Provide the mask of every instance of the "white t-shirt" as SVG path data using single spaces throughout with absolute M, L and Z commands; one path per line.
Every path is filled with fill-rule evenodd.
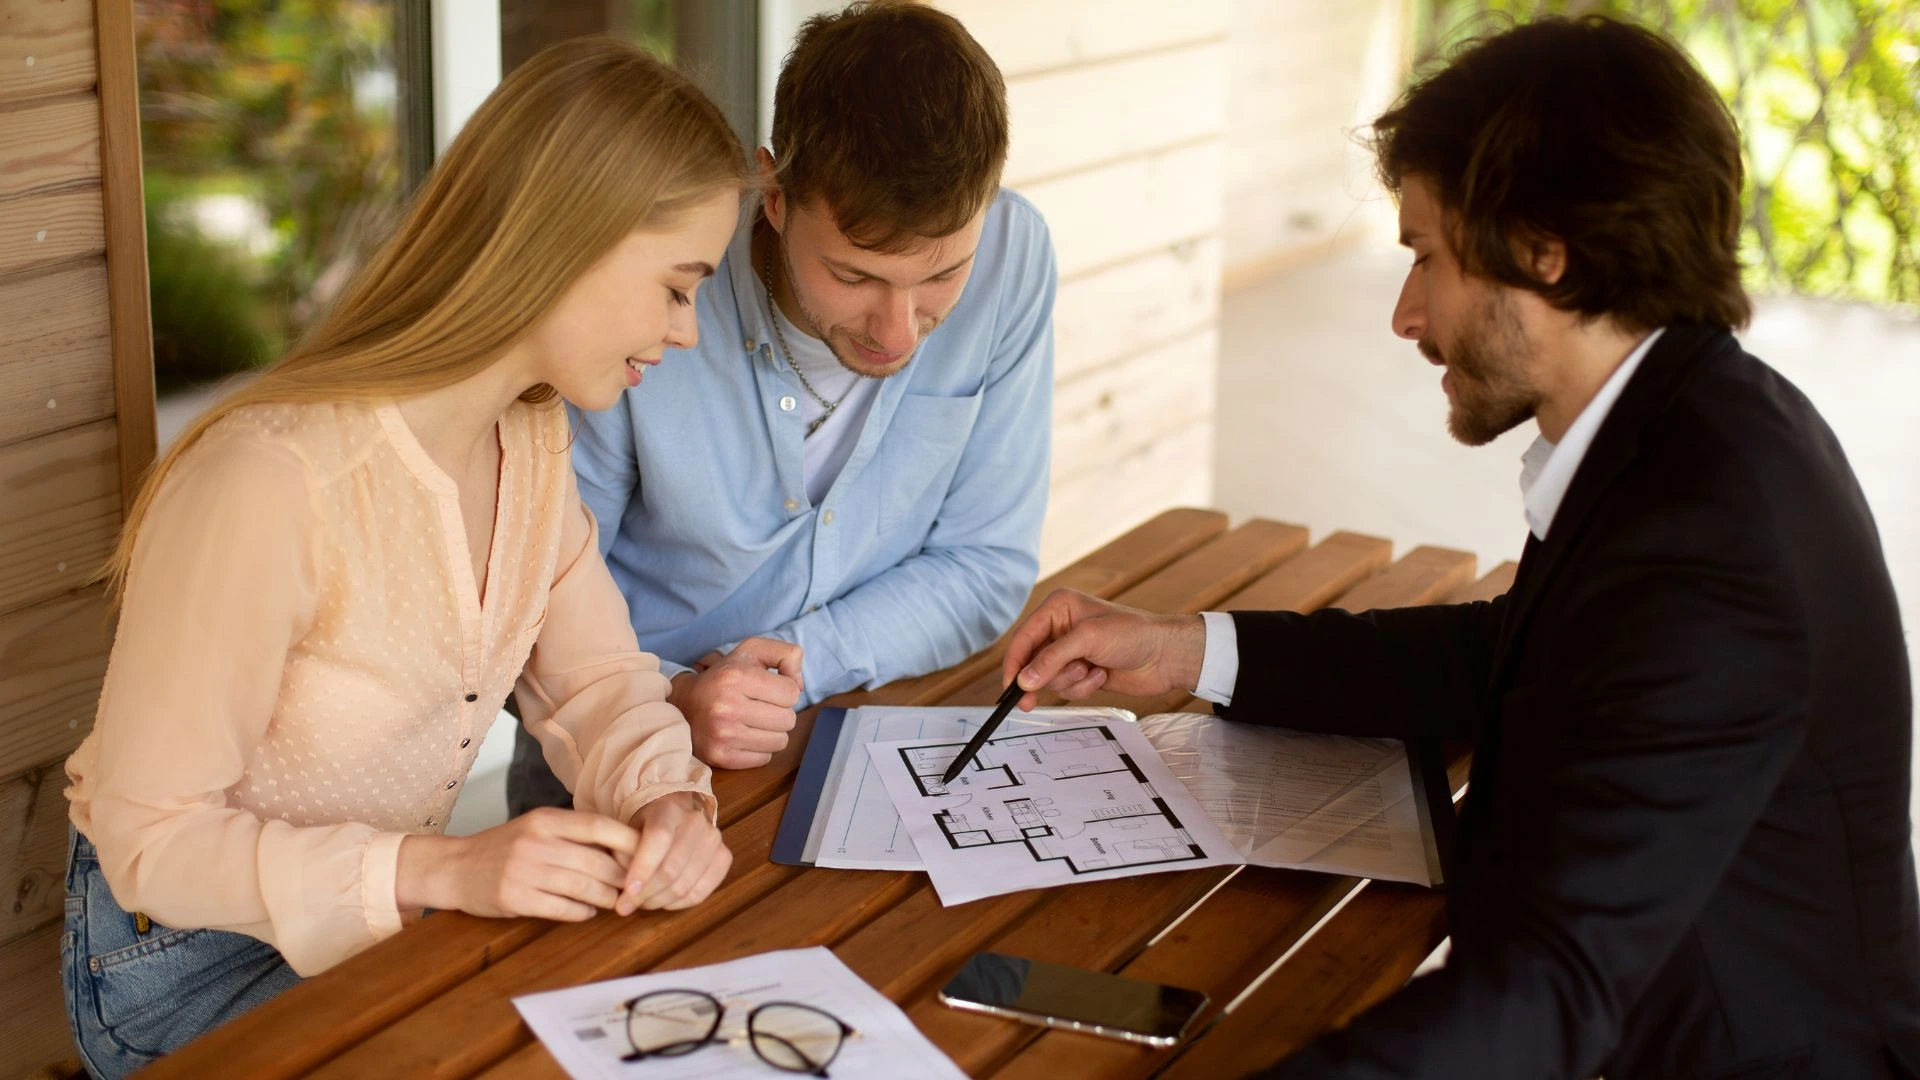
M 814 389 L 829 402 L 840 402 L 830 418 L 812 435 L 804 440 L 804 482 L 809 502 L 819 506 L 852 453 L 882 380 L 864 377 L 842 364 L 826 343 L 801 330 L 773 304 L 790 355 L 786 358 L 803 374 Z M 827 410 L 801 387 L 796 396 L 803 424 L 810 425 Z

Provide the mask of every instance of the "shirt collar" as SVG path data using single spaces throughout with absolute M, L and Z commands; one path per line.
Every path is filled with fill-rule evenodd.
M 744 337 L 742 344 L 747 354 L 754 354 L 773 340 L 770 303 L 760 275 L 760 269 L 753 256 L 753 236 L 761 215 L 758 208 L 750 206 L 744 211 L 725 258 L 725 266 Z
M 1526 519 L 1534 538 L 1545 542 L 1554 517 L 1593 439 L 1635 371 L 1665 329 L 1660 327 L 1647 335 L 1618 367 L 1569 427 L 1558 444 L 1547 441 L 1544 436 L 1538 437 L 1522 456 L 1523 467 L 1520 480 Z

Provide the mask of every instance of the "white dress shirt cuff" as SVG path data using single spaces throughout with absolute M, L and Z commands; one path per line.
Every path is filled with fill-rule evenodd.
M 1202 612 L 1205 629 L 1205 643 L 1201 670 L 1195 695 L 1216 704 L 1230 705 L 1233 690 L 1237 680 L 1239 662 L 1236 627 L 1230 614 L 1220 612 Z

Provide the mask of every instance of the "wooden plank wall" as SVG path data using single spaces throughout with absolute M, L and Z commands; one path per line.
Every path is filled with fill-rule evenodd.
M 1231 0 L 1227 157 L 1225 275 L 1229 289 L 1299 259 L 1389 226 L 1393 209 L 1372 179 L 1370 162 L 1354 134 L 1387 107 L 1402 85 L 1407 55 L 1406 4 L 1400 0 Z
M 1210 502 L 1227 119 L 1230 0 L 1047 0 L 939 0 L 936 5 L 960 18 L 1000 65 L 1008 84 L 1013 134 L 1005 184 L 1032 199 L 1049 221 L 1062 277 L 1056 309 L 1056 372 L 1052 490 L 1042 549 L 1042 573 L 1050 572 L 1164 508 Z
M 103 596 L 89 581 L 112 547 L 132 480 L 153 456 L 152 387 L 131 0 L 0 0 L 0 888 L 9 899 L 0 903 L 0 1078 L 73 1061 L 57 967 L 67 837 L 62 761 L 89 729 L 110 643 Z

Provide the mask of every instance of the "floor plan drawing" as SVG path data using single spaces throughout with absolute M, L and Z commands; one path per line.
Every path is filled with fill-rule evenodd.
M 1014 734 L 990 741 L 950 786 L 939 780 L 965 741 L 893 745 L 885 771 L 911 785 L 901 814 L 945 897 L 938 866 L 964 861 L 978 878 L 989 857 L 996 876 L 1021 865 L 1040 876 L 1025 886 L 1214 863 L 1219 852 L 1202 843 L 1218 830 L 1191 807 L 1191 800 L 1130 723 L 1100 723 Z M 1208 837 L 1195 836 L 1194 819 Z
M 829 753 L 803 854 L 818 866 L 857 869 L 925 870 L 924 863 L 900 819 L 892 797 L 883 784 L 867 748 L 873 742 L 913 742 L 921 744 L 964 743 L 991 713 L 991 705 L 960 707 L 903 707 L 869 706 L 847 711 L 825 752 Z M 1131 722 L 1134 714 L 1115 708 L 1054 707 L 1010 714 L 999 734 L 1006 735 L 1099 723 L 1108 719 Z M 817 752 L 811 742 L 807 754 Z

